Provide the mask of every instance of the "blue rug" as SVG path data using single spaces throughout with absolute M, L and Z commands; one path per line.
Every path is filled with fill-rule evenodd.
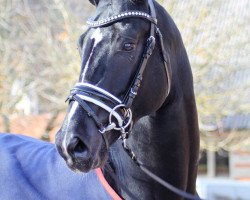
M 57 152 L 54 145 L 49 143 L 23 136 L 8 134 L 0 134 L 0 200 L 107 200 L 112 199 L 100 182 L 95 171 L 86 174 L 82 173 L 75 173 L 69 170 L 64 161 Z

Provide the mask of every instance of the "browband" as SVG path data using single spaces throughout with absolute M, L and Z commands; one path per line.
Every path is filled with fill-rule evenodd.
M 100 20 L 96 21 L 91 19 L 87 21 L 87 23 L 90 27 L 94 28 L 103 26 L 107 26 L 120 20 L 127 18 L 134 18 L 132 17 L 139 18 L 143 18 L 148 20 L 152 23 L 156 25 L 157 23 L 157 19 L 144 12 L 136 11 L 127 11 L 110 17 Z

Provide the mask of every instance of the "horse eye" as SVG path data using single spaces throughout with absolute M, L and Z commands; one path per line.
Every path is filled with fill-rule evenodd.
M 123 47 L 123 50 L 127 51 L 131 51 L 135 48 L 135 44 L 131 43 L 125 43 Z

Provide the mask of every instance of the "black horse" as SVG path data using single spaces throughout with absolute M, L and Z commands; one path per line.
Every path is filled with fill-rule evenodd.
M 142 171 L 136 164 L 133 159 L 141 163 L 157 175 L 177 188 L 192 194 L 196 193 L 196 183 L 199 149 L 199 133 L 196 106 L 194 95 L 192 74 L 187 54 L 178 29 L 169 15 L 164 8 L 154 1 L 138 0 L 90 0 L 96 7 L 96 13 L 94 17 L 89 23 L 90 27 L 79 39 L 79 49 L 82 60 L 82 65 L 79 83 L 73 88 L 69 97 L 69 109 L 63 124 L 56 137 L 56 144 L 59 152 L 71 169 L 86 172 L 99 167 L 103 169 L 106 178 L 116 192 L 126 199 L 132 199 L 117 180 L 110 175 L 110 167 L 119 179 L 137 199 L 162 199 L 175 200 L 183 198 L 165 188 Z M 120 136 L 124 141 L 117 140 Z M 128 153 L 124 151 L 124 146 Z

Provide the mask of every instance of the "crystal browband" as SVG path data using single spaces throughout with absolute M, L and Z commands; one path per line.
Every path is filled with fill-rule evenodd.
M 88 20 L 87 23 L 89 26 L 93 28 L 103 26 L 109 25 L 113 23 L 118 21 L 119 20 L 127 18 L 135 17 L 139 18 L 138 17 L 146 19 L 150 21 L 155 24 L 157 24 L 157 19 L 153 17 L 146 13 L 138 11 L 129 11 L 109 17 L 101 20 L 96 21 L 92 20 Z

